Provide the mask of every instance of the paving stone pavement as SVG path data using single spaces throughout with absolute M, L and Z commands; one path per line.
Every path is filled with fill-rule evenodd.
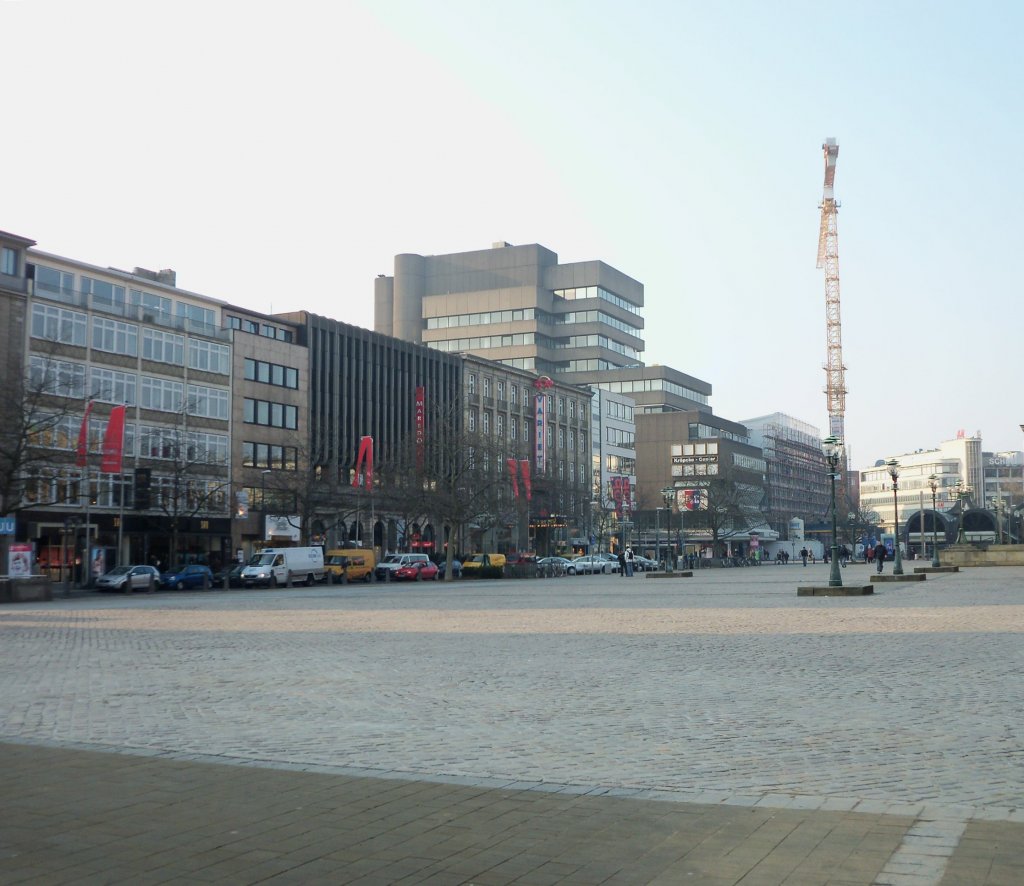
M 608 576 L 516 581 L 86 597 L 0 609 L 0 741 L 4 741 L 3 796 L 21 798 L 0 811 L 0 882 L 192 882 L 364 882 L 995 884 L 1024 883 L 1024 759 L 1019 728 L 1024 701 L 1020 639 L 1024 628 L 1024 569 L 992 568 L 929 576 L 927 582 L 878 586 L 870 598 L 796 598 L 796 585 L 827 578 L 827 567 L 769 567 L 698 571 L 693 578 L 655 581 Z M 289 836 L 262 848 L 254 814 Z M 312 824 L 296 809 L 321 802 Z M 866 567 L 850 566 L 843 576 L 866 579 Z M 221 820 L 242 821 L 238 840 Z

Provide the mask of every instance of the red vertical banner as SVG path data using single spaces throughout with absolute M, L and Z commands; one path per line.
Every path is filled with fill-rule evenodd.
M 123 461 L 123 450 L 126 408 L 123 404 L 113 408 L 111 412 L 103 442 L 101 472 L 108 473 L 121 473 Z
M 425 430 L 425 388 L 419 385 L 415 390 L 415 436 L 417 469 L 422 471 L 424 464 Z
M 508 458 L 506 461 L 510 477 L 513 496 L 517 500 L 519 497 L 519 486 L 517 476 L 517 469 L 518 467 L 516 458 Z
M 361 486 L 372 487 L 373 462 L 373 437 L 364 435 L 360 440 L 352 486 Z
M 528 502 L 531 500 L 531 493 L 532 487 L 531 483 L 530 466 L 529 461 L 524 459 L 519 461 L 520 471 L 520 475 L 522 480 L 525 496 Z
M 91 399 L 87 404 L 80 428 L 77 444 L 77 450 L 76 463 L 78 467 L 85 467 L 87 463 L 88 442 L 89 420 L 90 414 L 93 407 L 93 402 Z

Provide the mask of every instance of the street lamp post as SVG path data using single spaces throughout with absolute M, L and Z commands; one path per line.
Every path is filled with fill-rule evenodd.
M 672 573 L 674 568 L 671 545 L 671 502 L 675 492 L 674 487 L 664 487 L 661 491 L 662 496 L 665 503 L 666 515 L 666 536 L 667 540 L 666 551 L 666 571 Z
M 829 467 L 830 474 L 832 527 L 829 587 L 842 587 L 842 583 L 838 553 L 835 483 L 837 467 L 842 457 L 843 442 L 833 435 L 831 435 L 822 441 L 822 450 Z
M 656 555 L 655 560 L 659 567 L 661 562 L 660 557 L 660 514 L 661 508 L 655 508 L 656 524 L 655 542 L 656 546 Z
M 894 562 L 893 575 L 903 575 L 903 570 L 900 543 L 899 521 L 898 514 L 898 480 L 900 473 L 900 466 L 898 461 L 894 458 L 887 462 L 888 473 L 892 479 L 894 502 Z
M 932 496 L 933 508 L 932 523 L 933 527 L 932 532 L 932 545 L 933 549 L 932 566 L 939 568 L 940 564 L 937 547 L 936 525 L 937 511 L 937 499 L 938 479 L 935 474 L 931 474 L 928 479 L 928 483 Z
M 964 526 L 965 506 L 965 501 L 968 497 L 971 491 L 971 487 L 963 483 L 962 479 L 958 479 L 952 492 L 959 502 L 959 511 L 958 532 L 956 540 L 957 545 L 965 544 Z
M 850 558 L 851 562 L 855 562 L 856 538 L 855 539 L 856 525 L 856 515 L 852 512 L 847 513 L 848 533 L 850 544 Z

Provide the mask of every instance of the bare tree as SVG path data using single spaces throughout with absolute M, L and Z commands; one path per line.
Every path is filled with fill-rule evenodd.
M 729 539 L 748 532 L 764 522 L 764 517 L 758 510 L 764 498 L 764 489 L 751 481 L 750 475 L 743 471 L 727 469 L 717 474 L 690 483 L 695 490 L 699 490 L 699 504 L 695 510 L 687 512 L 686 520 L 689 528 L 710 530 L 713 551 L 717 554 L 720 549 L 720 544 Z

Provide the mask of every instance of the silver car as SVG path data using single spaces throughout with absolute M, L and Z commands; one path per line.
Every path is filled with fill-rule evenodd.
M 156 567 L 145 565 L 120 566 L 104 574 L 97 579 L 96 584 L 97 589 L 103 591 L 121 591 L 125 593 L 131 593 L 135 590 L 143 590 L 151 592 L 157 587 L 160 581 L 160 575 Z

